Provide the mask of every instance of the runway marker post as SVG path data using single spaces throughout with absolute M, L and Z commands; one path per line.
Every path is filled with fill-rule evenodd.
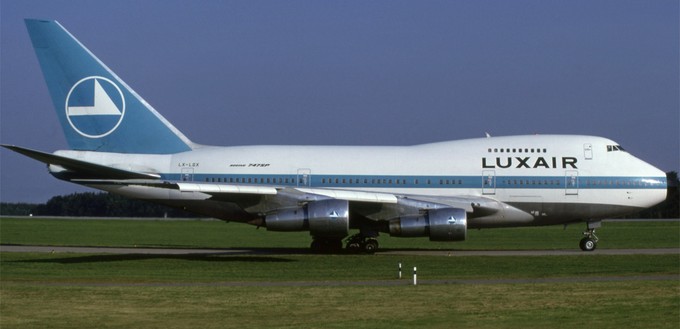
M 415 266 L 413 269 L 413 284 L 414 286 L 417 285 L 417 269 Z

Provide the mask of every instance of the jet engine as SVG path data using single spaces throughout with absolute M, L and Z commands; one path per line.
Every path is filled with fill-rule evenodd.
M 345 238 L 349 233 L 349 202 L 345 200 L 330 199 L 311 202 L 299 208 L 282 210 L 265 217 L 265 225 L 269 231 L 302 231 L 309 230 L 311 235 L 316 237 L 331 238 Z
M 435 209 L 427 211 L 424 215 L 406 216 L 395 219 L 389 220 L 389 232 L 391 236 L 402 237 L 418 237 L 429 236 L 430 241 L 462 241 L 466 239 L 467 229 L 467 216 L 464 209 L 454 208 L 444 208 L 442 209 Z

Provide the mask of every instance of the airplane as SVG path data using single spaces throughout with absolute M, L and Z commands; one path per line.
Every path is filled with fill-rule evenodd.
M 26 25 L 55 109 L 70 148 L 49 153 L 12 145 L 4 147 L 46 164 L 50 173 L 59 179 L 131 198 L 157 203 L 224 220 L 251 224 L 272 231 L 308 231 L 312 237 L 311 249 L 320 252 L 335 252 L 344 249 L 354 252 L 374 253 L 379 247 L 376 237 L 381 233 L 396 237 L 427 237 L 432 241 L 465 241 L 469 229 L 556 225 L 586 223 L 586 229 L 579 245 L 583 251 L 595 251 L 598 241 L 595 230 L 601 226 L 601 220 L 651 207 L 666 198 L 666 173 L 626 152 L 618 143 L 603 137 L 571 135 L 535 135 L 479 138 L 408 146 L 207 146 L 194 143 L 169 122 L 60 24 L 52 20 L 25 19 Z

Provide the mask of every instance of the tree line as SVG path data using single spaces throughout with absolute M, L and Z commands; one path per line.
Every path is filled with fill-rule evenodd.
M 677 172 L 672 171 L 667 173 L 667 183 L 668 181 L 667 197 L 665 201 L 655 206 L 645 210 L 643 210 L 636 214 L 625 216 L 627 218 L 657 219 L 662 218 L 680 218 L 680 195 L 679 190 L 680 182 Z
M 129 199 L 118 195 L 100 192 L 85 192 L 83 193 L 75 193 L 63 196 L 57 196 L 53 197 L 43 204 L 19 203 L 0 203 L 0 214 L 6 216 L 62 216 L 85 217 L 152 217 L 156 218 L 167 217 L 178 218 L 199 216 L 182 210 L 138 200 Z
M 43 204 L 17 203 L 0 203 L 0 215 L 11 216 L 68 216 L 81 217 L 85 216 L 94 217 L 155 217 L 190 218 L 199 216 L 182 210 L 138 200 L 129 199 L 118 195 L 98 192 L 85 192 L 53 197 Z M 679 183 L 677 172 L 669 172 L 668 177 L 668 192 L 666 201 L 656 206 L 624 217 L 629 218 L 647 218 L 651 219 L 668 218 L 680 218 L 680 196 L 678 190 Z

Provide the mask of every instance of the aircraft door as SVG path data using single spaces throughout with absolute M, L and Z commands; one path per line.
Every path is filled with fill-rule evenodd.
M 496 189 L 496 182 L 495 171 L 491 170 L 485 170 L 484 172 L 483 170 L 482 181 L 482 194 L 485 195 L 495 195 Z
M 297 186 L 300 187 L 310 187 L 311 185 L 311 169 L 302 168 L 297 170 Z
M 565 173 L 565 195 L 578 195 L 579 184 L 578 183 L 578 171 L 574 170 L 567 170 Z
M 194 169 L 195 168 L 182 168 L 181 171 L 181 181 L 193 181 Z
M 593 158 L 593 148 L 592 144 L 588 143 L 587 143 L 585 144 L 584 145 L 584 158 L 587 160 L 592 160 Z

